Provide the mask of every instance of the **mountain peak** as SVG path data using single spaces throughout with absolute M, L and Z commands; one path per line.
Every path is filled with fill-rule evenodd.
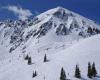
M 62 12 L 69 13 L 71 11 L 67 9 L 60 6 L 57 7 L 49 10 L 47 11 L 51 11 L 54 15 L 54 13 L 59 12 L 64 13 Z
M 47 18 L 48 15 L 52 15 L 58 12 L 61 13 L 66 12 L 64 13 L 69 13 L 71 11 L 69 10 L 68 10 L 60 6 L 57 7 L 52 9 L 50 9 L 43 13 L 38 16 L 42 17 L 40 16 L 46 16 Z
M 61 10 L 65 10 L 65 8 L 60 6 L 59 6 L 57 7 L 56 8 L 56 9 Z

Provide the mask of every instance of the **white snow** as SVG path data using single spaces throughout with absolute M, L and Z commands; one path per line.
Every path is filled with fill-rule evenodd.
M 15 58 L 12 59 L 11 62 L 6 62 L 6 63 L 4 66 L 3 63 L 0 67 L 0 80 L 44 80 L 43 78 L 45 77 L 46 80 L 59 80 L 61 66 L 62 68 L 63 66 L 66 71 L 67 77 L 73 79 L 71 80 L 76 80 L 78 79 L 74 78 L 74 73 L 75 65 L 78 64 L 79 64 L 81 72 L 81 74 L 84 79 L 88 79 L 89 80 L 86 76 L 87 76 L 87 65 L 90 60 L 91 63 L 94 62 L 96 63 L 96 67 L 98 72 L 98 76 L 100 73 L 100 64 L 98 63 L 100 60 L 100 35 L 97 35 L 92 37 L 79 41 L 79 43 L 76 43 L 70 47 L 63 50 L 57 51 L 53 53 L 49 54 L 47 54 L 48 61 L 49 60 L 51 61 L 44 63 L 43 60 L 44 55 L 42 54 L 40 55 L 32 53 L 33 57 L 32 55 L 32 62 L 35 63 L 31 65 L 27 65 L 27 61 L 23 60 L 23 56 L 20 57 L 22 58 L 17 57 L 16 55 L 16 58 L 14 54 L 13 58 L 14 56 Z M 38 74 L 39 75 L 34 78 L 32 78 L 32 74 L 34 70 L 36 70 Z M 98 79 L 100 78 L 96 79 L 94 80 L 100 80 Z M 15 54 L 17 55 L 17 53 Z M 69 72 L 69 76 L 68 74 Z
M 14 45 L 10 43 L 10 38 L 14 31 L 14 28 L 6 27 L 4 25 L 0 26 L 0 69 L 0 80 L 59 80 L 61 68 L 64 67 L 64 70 L 65 68 L 67 78 L 68 78 L 72 80 L 78 80 L 78 79 L 74 77 L 74 73 L 76 64 L 79 64 L 80 70 L 81 70 L 82 80 L 90 80 L 92 79 L 87 78 L 87 70 L 88 62 L 92 62 L 91 63 L 95 62 L 96 64 L 96 68 L 98 72 L 99 77 L 100 75 L 100 63 L 99 65 L 100 57 L 100 34 L 96 35 L 86 38 L 80 36 L 77 34 L 81 31 L 85 31 L 89 26 L 100 29 L 100 26 L 96 25 L 93 21 L 83 17 L 73 12 L 68 10 L 61 7 L 57 7 L 57 8 L 52 9 L 45 12 L 36 17 L 38 17 L 40 21 L 40 22 L 36 24 L 26 28 L 21 31 L 24 32 L 22 37 L 25 38 L 30 32 L 35 30 L 37 31 L 39 30 L 41 25 L 52 20 L 53 24 L 51 28 L 47 33 L 47 34 L 39 38 L 31 36 L 30 37 L 27 41 L 23 41 L 12 53 L 9 53 L 9 48 L 13 46 Z M 76 22 L 80 25 L 79 26 L 78 32 L 75 28 L 69 35 L 61 35 L 59 36 L 55 33 L 57 28 L 54 27 L 54 24 L 56 24 L 58 28 L 59 26 L 59 25 L 63 23 L 69 29 L 71 24 L 73 23 Z M 74 17 L 69 16 L 68 20 L 66 21 L 63 20 L 58 18 L 53 15 L 57 10 L 65 10 L 66 13 L 73 13 Z M 25 55 L 27 55 L 27 54 L 32 57 L 32 60 L 33 64 L 28 66 L 27 61 L 28 60 L 24 60 Z M 44 64 L 43 60 L 45 54 L 47 54 L 47 59 L 50 61 L 45 63 Z M 36 69 L 38 75 L 36 77 L 32 78 L 33 73 Z M 82 20 L 86 22 L 87 23 L 83 26 Z M 100 80 L 100 78 L 94 78 L 93 80 Z M 19 28 L 21 27 L 19 26 L 18 26 Z M 84 27 L 84 29 L 81 28 Z M 86 35 L 88 35 L 87 32 Z M 16 42 L 15 46 L 17 44 Z M 18 35 L 20 34 L 15 34 Z M 5 34 L 5 38 L 4 36 Z

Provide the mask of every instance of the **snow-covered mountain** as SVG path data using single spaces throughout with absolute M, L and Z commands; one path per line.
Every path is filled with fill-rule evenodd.
M 100 33 L 99 27 L 94 22 L 79 15 L 73 12 L 68 10 L 61 7 L 58 7 L 47 11 L 43 13 L 38 16 L 37 16 L 32 19 L 23 21 L 19 20 L 20 21 L 13 21 L 9 20 L 0 23 L 0 32 L 1 44 L 5 44 L 5 40 L 10 47 L 10 51 L 8 52 L 11 52 L 16 49 L 16 48 L 22 44 L 28 43 L 29 39 L 33 39 L 30 41 L 37 40 L 44 41 L 44 43 L 46 39 L 46 41 L 51 42 L 65 42 L 69 41 L 78 40 L 81 38 L 90 37 L 88 36 L 94 35 Z M 45 40 L 41 40 L 41 38 L 44 38 Z M 49 41 L 48 40 L 49 37 Z
M 93 62 L 93 61 L 97 63 L 98 70 L 100 69 L 100 65 L 98 64 L 99 58 L 99 45 L 99 41 L 100 35 L 96 35 L 100 33 L 100 26 L 95 23 L 95 22 L 80 15 L 71 11 L 61 7 L 56 7 L 58 8 L 51 9 L 37 16 L 32 19 L 28 19 L 24 21 L 18 20 L 15 21 L 9 20 L 2 22 L 0 22 L 0 56 L 0 67 L 1 65 L 0 72 L 0 80 L 44 80 L 45 77 L 45 80 L 59 80 L 59 76 L 61 67 L 65 67 L 66 71 L 68 70 L 69 76 L 72 80 L 75 80 L 73 72 L 73 68 L 77 63 L 81 65 L 82 67 L 83 77 L 89 80 L 86 76 L 86 72 L 84 72 L 86 68 L 88 61 Z M 24 59 L 27 54 L 32 57 L 32 62 L 35 63 L 31 65 L 27 65 L 27 63 Z M 50 61 L 46 63 L 43 63 L 43 60 L 44 54 L 47 54 L 48 58 Z M 37 70 L 38 74 L 39 75 L 34 78 L 32 78 L 33 70 Z

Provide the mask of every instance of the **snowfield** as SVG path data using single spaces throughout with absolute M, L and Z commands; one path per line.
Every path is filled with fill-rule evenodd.
M 83 79 L 81 80 L 89 80 L 91 79 L 87 78 L 87 70 L 88 62 L 94 62 L 96 63 L 96 67 L 98 72 L 98 75 L 100 75 L 100 64 L 98 63 L 100 60 L 100 35 L 97 35 L 80 41 L 79 42 L 74 44 L 74 45 L 59 52 L 56 52 L 51 54 L 47 54 L 47 59 L 48 57 L 49 62 L 44 63 L 43 60 L 44 55 L 43 54 L 38 56 L 38 55 L 33 56 L 32 59 L 33 64 L 31 65 L 27 65 L 27 60 L 26 62 L 23 58 L 22 60 L 23 57 L 20 58 L 16 57 L 18 59 L 12 58 L 14 59 L 10 61 L 12 62 L 7 62 L 6 60 L 6 64 L 2 64 L 0 67 L 0 80 L 44 80 L 45 77 L 45 80 L 59 80 L 60 73 L 61 67 L 64 67 L 65 70 L 67 75 L 67 78 L 70 78 L 72 80 L 79 80 L 76 78 L 74 78 L 74 72 L 76 63 L 77 65 L 78 63 L 81 71 L 81 74 Z M 34 78 L 32 78 L 32 75 L 34 70 L 36 70 L 38 75 Z M 96 79 L 92 79 L 95 80 L 100 80 L 100 78 L 94 78 Z
M 63 67 L 66 73 L 66 77 L 71 80 L 100 80 L 100 63 L 99 65 L 100 57 L 100 26 L 94 23 L 94 21 L 88 19 L 81 16 L 80 15 L 68 10 L 61 7 L 56 7 L 58 8 L 51 9 L 30 20 L 20 21 L 21 20 L 15 21 L 11 21 L 1 22 L 0 25 L 0 80 L 60 80 L 59 77 L 60 79 L 61 68 Z M 91 79 L 87 77 L 88 62 L 92 62 L 91 63 L 95 62 L 96 68 L 98 73 L 96 78 Z M 81 73 L 82 78 L 80 79 L 74 77 L 75 67 L 76 65 L 80 65 L 79 66 Z M 27 65 L 28 61 L 23 58 L 25 58 L 27 54 L 32 58 L 32 65 Z M 33 78 L 32 76 L 34 71 L 38 72 L 37 73 L 37 76 Z M 45 54 L 46 54 L 48 62 L 44 62 L 44 58 Z

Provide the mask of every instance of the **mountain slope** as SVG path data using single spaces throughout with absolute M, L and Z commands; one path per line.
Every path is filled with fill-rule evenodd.
M 96 64 L 96 66 L 98 73 L 99 76 L 100 74 L 100 66 L 98 62 L 99 62 L 100 58 L 99 59 L 100 55 L 100 44 L 99 39 L 100 41 L 100 35 L 98 35 L 93 37 L 80 41 L 81 42 L 77 43 L 70 47 L 65 50 L 63 50 L 60 52 L 58 52 L 54 54 L 48 54 L 48 59 L 51 61 L 47 63 L 42 63 L 42 62 L 40 63 L 36 62 L 40 65 L 42 65 L 37 67 L 36 67 L 43 78 L 44 75 L 48 76 L 45 78 L 48 80 L 59 80 L 60 73 L 61 67 L 65 67 L 64 68 L 66 71 L 67 77 L 71 78 L 71 80 L 79 80 L 72 77 L 74 77 L 74 73 L 76 64 L 80 64 L 79 65 L 81 72 L 81 74 L 83 78 L 83 80 L 92 80 L 88 78 L 87 77 L 87 70 L 88 62 L 94 63 L 93 62 L 97 63 Z M 43 79 L 40 77 L 38 77 L 34 80 Z M 100 80 L 100 78 L 94 78 L 96 79 L 92 79 L 95 80 Z M 69 76 L 68 74 L 69 72 Z
M 97 68 L 99 73 L 100 65 L 98 64 L 99 58 L 99 46 L 100 34 L 99 36 L 100 30 L 100 26 L 94 23 L 93 21 L 83 17 L 73 12 L 61 7 L 56 7 L 58 8 L 51 9 L 37 16 L 32 19 L 28 19 L 24 21 L 18 20 L 16 21 L 8 20 L 4 22 L 0 22 L 0 71 L 0 80 L 59 80 L 61 66 L 62 68 L 63 66 L 66 71 L 67 76 L 73 80 L 75 80 L 74 76 L 73 78 L 74 72 L 74 68 L 76 64 L 79 64 L 81 68 L 82 72 L 82 77 L 87 79 L 89 80 L 86 76 L 87 63 L 90 61 L 92 62 L 96 62 Z M 23 60 L 27 54 L 32 57 L 32 62 L 35 64 L 29 65 L 28 66 L 27 61 Z M 45 54 L 47 54 L 47 57 L 50 61 L 46 63 L 42 62 Z M 32 75 L 34 70 L 36 70 L 38 75 L 34 78 L 32 78 Z
M 10 53 L 14 50 L 21 45 L 26 44 L 33 42 L 33 46 L 36 42 L 40 41 L 41 43 L 45 43 L 45 39 L 47 42 L 47 43 L 52 42 L 71 42 L 75 40 L 79 40 L 80 38 L 84 38 L 88 37 L 92 35 L 98 34 L 100 33 L 100 29 L 99 26 L 92 21 L 77 14 L 73 12 L 68 10 L 61 7 L 58 7 L 47 11 L 43 13 L 38 16 L 37 16 L 32 19 L 30 19 L 23 21 L 20 20 L 16 21 L 6 20 L 8 21 L 2 22 L 0 24 L 0 36 L 1 40 L 0 41 L 1 45 L 5 45 L 5 46 L 9 47 L 10 50 L 9 51 Z
M 100 49 L 100 44 L 99 39 L 100 41 L 100 35 L 95 35 L 97 36 L 94 36 L 90 38 L 88 38 L 79 42 L 80 43 L 77 43 L 70 47 L 65 50 L 63 50 L 60 52 L 58 52 L 54 54 L 47 54 L 47 59 L 48 57 L 49 62 L 43 63 L 43 55 L 39 56 L 32 57 L 34 64 L 30 65 L 27 65 L 27 62 L 25 60 L 21 59 L 18 60 L 18 59 L 13 60 L 8 66 L 7 64 L 4 68 L 4 64 L 2 67 L 1 65 L 0 73 L 2 73 L 0 77 L 0 80 L 23 80 L 21 79 L 28 80 L 44 80 L 43 78 L 45 77 L 46 80 L 59 80 L 60 73 L 61 67 L 64 67 L 65 71 L 66 69 L 67 78 L 71 78 L 71 80 L 79 80 L 73 77 L 74 75 L 74 71 L 76 63 L 77 64 L 79 64 L 81 72 L 83 79 L 84 80 L 86 79 L 91 80 L 85 76 L 87 76 L 87 65 L 90 60 L 91 63 L 94 62 L 96 63 L 96 67 L 98 72 L 98 76 L 100 73 L 100 66 L 98 62 L 100 59 L 100 53 L 99 55 Z M 32 75 L 34 70 L 36 70 L 38 74 L 38 76 L 34 78 L 32 78 Z M 100 80 L 99 78 L 95 78 L 94 80 Z M 69 74 L 69 75 L 67 74 L 68 72 Z

